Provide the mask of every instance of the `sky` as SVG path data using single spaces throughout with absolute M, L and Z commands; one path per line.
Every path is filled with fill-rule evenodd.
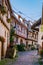
M 10 0 L 11 5 L 13 10 L 15 11 L 23 17 L 27 19 L 28 20 L 34 21 L 39 19 L 41 17 L 42 13 L 42 4 L 43 0 Z M 23 13 L 22 14 L 20 13 L 19 12 L 19 11 Z

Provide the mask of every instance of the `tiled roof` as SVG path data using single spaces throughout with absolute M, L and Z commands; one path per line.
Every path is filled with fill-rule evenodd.
M 41 23 L 41 17 L 39 20 L 35 22 L 32 26 L 32 28 L 39 26 Z

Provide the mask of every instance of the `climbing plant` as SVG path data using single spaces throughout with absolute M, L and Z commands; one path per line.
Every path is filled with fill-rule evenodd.
M 14 41 L 14 32 L 15 32 L 13 27 L 11 27 L 10 36 L 10 43 L 13 43 Z

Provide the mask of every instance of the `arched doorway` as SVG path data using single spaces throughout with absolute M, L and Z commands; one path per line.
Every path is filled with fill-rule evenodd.
M 28 41 L 26 41 L 26 49 L 28 46 Z
M 4 56 L 4 45 L 5 39 L 1 36 L 0 36 L 1 48 L 1 60 Z
M 23 40 L 21 38 L 20 43 L 21 44 L 23 44 Z

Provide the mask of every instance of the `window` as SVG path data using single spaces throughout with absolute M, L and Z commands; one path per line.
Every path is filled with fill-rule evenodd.
M 16 37 L 16 41 L 18 44 L 18 37 Z
M 16 23 L 15 22 L 12 24 L 15 30 L 16 27 Z
M 22 28 L 22 32 L 24 33 L 24 28 Z
M 23 40 L 21 38 L 20 43 L 21 44 L 23 44 Z
M 5 0 L 5 4 L 7 5 L 7 0 Z
M 22 31 L 22 26 L 21 28 L 21 33 Z
M 21 32 L 21 26 L 19 24 L 19 29 Z
M 11 19 L 10 18 L 10 12 L 8 10 L 7 14 L 7 18 Z
M 28 41 L 26 41 L 26 49 L 28 46 Z
M 22 27 L 21 29 L 22 33 L 26 34 L 25 33 L 25 28 Z
M 17 26 L 17 30 L 21 31 L 21 27 L 18 23 Z
M 25 34 L 27 34 L 27 30 L 25 28 Z
M 18 30 L 19 30 L 19 25 L 18 24 L 16 25 Z

